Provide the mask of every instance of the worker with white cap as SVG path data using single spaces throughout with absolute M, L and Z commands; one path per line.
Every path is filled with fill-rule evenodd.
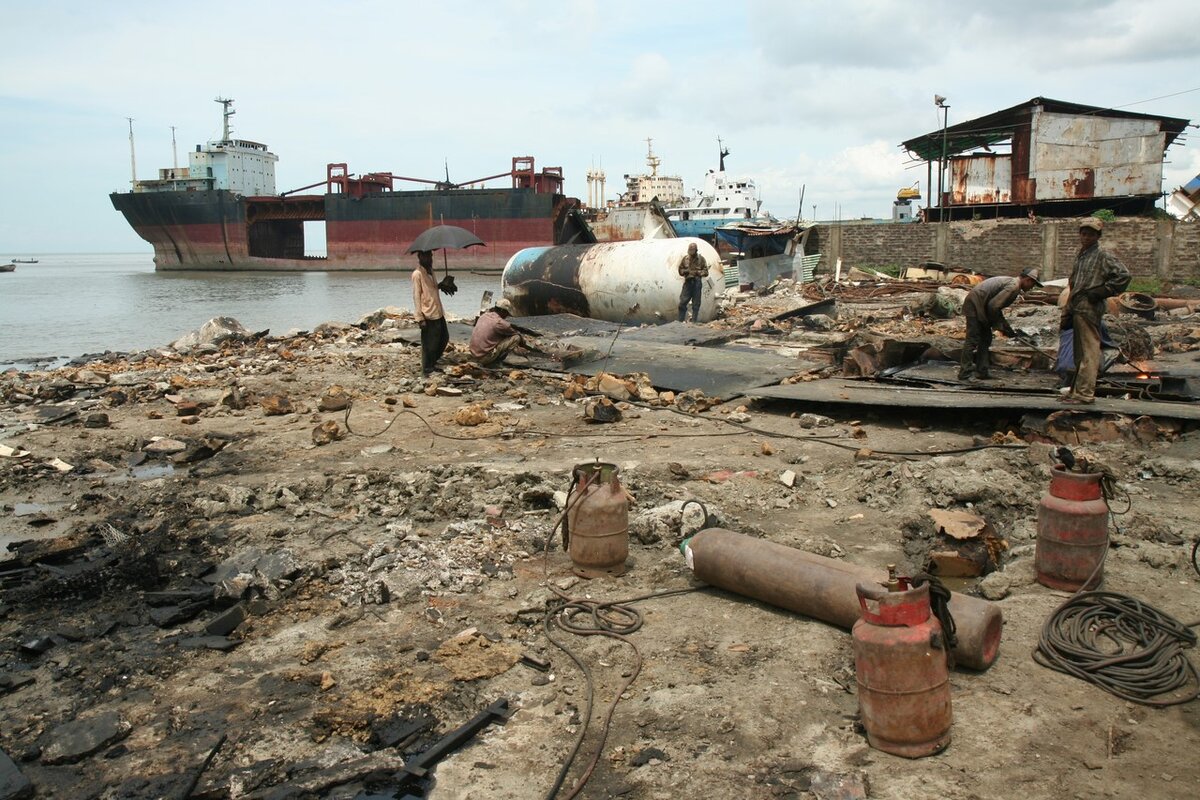
M 508 320 L 514 310 L 510 299 L 502 298 L 492 308 L 480 315 L 475 324 L 469 344 L 471 355 L 481 365 L 486 366 L 500 362 L 517 347 L 528 346 L 524 338 Z
M 1126 290 L 1131 280 L 1130 273 L 1123 263 L 1110 253 L 1099 246 L 1104 224 L 1098 217 L 1087 217 L 1081 221 L 1079 230 L 1080 246 L 1069 281 L 1070 297 L 1063 311 L 1060 330 L 1073 330 L 1073 346 L 1076 370 L 1070 393 L 1063 397 L 1061 401 L 1072 404 L 1093 404 L 1095 399 L 1095 385 L 1101 359 L 1101 337 L 1100 326 L 1105 309 L 1105 300 Z
M 1037 268 L 1030 267 L 1023 270 L 1019 276 L 995 276 L 985 279 L 971 290 L 963 303 L 963 311 L 966 322 L 966 336 L 960 360 L 959 380 L 990 379 L 990 347 L 992 340 L 992 330 L 997 329 L 1006 337 L 1016 336 L 1016 332 L 1003 315 L 1003 309 L 1015 302 L 1021 294 L 1037 286 L 1042 286 Z

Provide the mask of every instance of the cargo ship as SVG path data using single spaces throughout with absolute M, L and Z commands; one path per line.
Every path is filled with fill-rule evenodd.
M 510 170 L 464 183 L 409 178 L 386 172 L 352 175 L 345 163 L 328 163 L 325 181 L 277 194 L 275 187 L 275 156 L 265 144 L 231 137 L 232 100 L 217 98 L 223 107 L 222 139 L 194 147 L 187 166 L 161 169 L 156 180 L 134 180 L 132 191 L 111 193 L 110 200 L 138 235 L 153 246 L 156 270 L 305 271 L 410 270 L 415 260 L 405 251 L 418 234 L 436 224 L 458 225 L 476 234 L 486 245 L 456 252 L 449 258 L 452 270 L 500 272 L 512 254 L 527 247 L 565 244 L 589 238 L 590 231 L 579 212 L 579 200 L 564 196 L 561 167 L 536 168 L 533 156 L 513 157 Z M 305 223 L 324 223 L 325 254 L 306 254 Z M 481 184 L 505 178 L 512 180 L 509 187 L 489 188 Z M 398 190 L 396 186 L 414 182 L 429 185 L 428 189 Z

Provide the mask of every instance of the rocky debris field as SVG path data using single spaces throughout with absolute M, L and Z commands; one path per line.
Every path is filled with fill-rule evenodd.
M 160 351 L 97 356 L 53 371 L 0 375 L 0 786 L 0 798 L 338 798 L 399 796 L 404 765 L 501 699 L 513 712 L 506 722 L 493 715 L 416 790 L 435 798 L 545 797 L 580 736 L 582 740 L 558 796 L 597 798 L 1194 797 L 1200 771 L 1195 759 L 1197 703 L 1154 709 L 1126 702 L 1031 660 L 1042 623 L 1067 596 L 1034 582 L 1036 512 L 1058 444 L 1036 420 L 987 415 L 948 417 L 942 409 L 877 411 L 749 403 L 656 392 L 643 375 L 589 379 L 528 369 L 480 370 L 454 350 L 444 373 L 422 380 L 417 349 L 397 336 L 412 321 L 385 309 L 354 325 L 335 323 L 286 339 L 252 334 L 228 319 Z M 988 574 L 952 586 L 996 601 L 1006 618 L 999 660 L 986 672 L 953 671 L 952 745 L 939 756 L 908 762 L 867 747 L 858 712 L 849 633 L 695 581 L 678 547 L 683 537 L 715 525 L 852 563 L 917 572 L 937 544 L 931 509 L 966 511 L 987 521 L 998 540 Z M 1197 531 L 1200 434 L 1181 424 L 1135 429 L 1109 421 L 1113 433 L 1072 447 L 1112 473 L 1129 503 L 1112 536 L 1105 583 L 1188 622 L 1200 619 L 1200 592 L 1188 556 Z M 819 321 L 769 322 L 773 313 L 808 301 L 784 283 L 772 296 L 736 298 L 719 324 L 802 351 L 856 334 L 961 337 L 961 320 L 923 317 L 907 301 L 853 305 Z M 630 499 L 630 556 L 624 576 L 581 580 L 562 549 L 559 526 L 575 465 L 598 460 L 616 464 Z M 566 598 L 583 604 L 627 600 L 637 619 L 628 635 L 573 635 L 545 625 L 547 610 Z M 1191 349 L 1193 324 L 1153 328 L 1151 347 Z M 620 414 L 605 424 L 587 404 L 603 392 Z M 796 381 L 832 373 L 805 360 Z

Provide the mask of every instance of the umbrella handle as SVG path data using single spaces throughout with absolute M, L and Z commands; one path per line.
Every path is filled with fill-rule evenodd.
M 444 277 L 448 277 L 448 264 L 447 259 L 446 250 L 444 247 L 442 250 L 443 254 L 444 272 Z

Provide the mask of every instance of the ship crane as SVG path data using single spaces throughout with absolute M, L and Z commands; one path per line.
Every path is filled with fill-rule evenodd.
M 513 188 L 531 188 L 538 192 L 559 193 L 562 183 L 562 167 L 544 167 L 541 173 L 537 173 L 533 157 L 513 157 L 513 167 L 508 171 L 459 183 L 452 183 L 448 177 L 443 180 L 434 180 L 398 175 L 388 172 L 374 172 L 358 176 L 349 172 L 347 163 L 327 163 L 327 176 L 325 180 L 283 192 L 278 196 L 283 197 L 325 185 L 328 193 L 333 193 L 336 185 L 345 193 L 361 196 L 368 187 L 377 187 L 381 190 L 394 191 L 394 183 L 400 181 L 430 185 L 440 191 L 468 188 L 497 178 L 510 177 L 513 182 Z

